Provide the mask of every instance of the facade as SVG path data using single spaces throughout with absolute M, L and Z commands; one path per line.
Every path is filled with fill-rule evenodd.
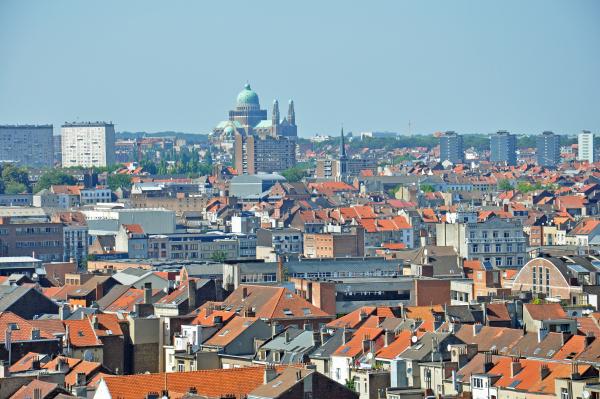
M 190 233 L 188 234 L 150 235 L 148 238 L 148 257 L 158 259 L 188 259 L 205 260 L 210 261 L 217 257 L 229 260 L 238 259 L 254 259 L 256 255 L 256 237 L 251 235 L 233 234 L 198 234 Z
M 461 257 L 471 260 L 479 260 L 483 262 L 488 262 L 495 267 L 520 267 L 524 265 L 526 260 L 526 254 L 525 249 L 526 239 L 520 222 L 505 220 L 493 217 L 483 222 L 461 223 L 450 224 L 446 223 L 436 225 L 437 246 L 453 246 Z
M 586 161 L 590 163 L 594 163 L 594 135 L 589 131 L 583 130 L 578 136 L 578 154 L 577 159 L 580 161 Z
M 257 246 L 272 248 L 277 255 L 282 254 L 298 254 L 302 253 L 302 233 L 300 230 L 292 228 L 275 228 L 271 229 L 261 229 L 257 230 Z
M 53 138 L 53 125 L 0 125 L 0 161 L 12 161 L 24 166 L 37 167 L 52 167 L 54 161 Z
M 517 161 L 516 153 L 517 143 L 516 136 L 506 131 L 499 131 L 490 137 L 490 161 L 494 163 L 513 166 L 516 165 Z
M 250 199 L 257 199 L 259 198 L 278 182 L 283 182 L 286 180 L 282 175 L 276 174 L 259 173 L 254 175 L 246 175 L 236 176 L 231 179 L 230 186 L 230 195 L 236 197 L 243 199 L 249 198 Z
M 340 160 L 330 159 L 319 159 L 316 164 L 315 173 L 315 177 L 322 179 L 339 179 L 341 175 L 341 165 Z M 345 162 L 346 176 L 358 176 L 360 172 L 365 170 L 374 171 L 377 169 L 377 160 L 373 158 L 348 158 Z
M 84 123 L 70 123 L 64 124 L 61 128 L 62 152 L 62 167 L 105 167 L 114 164 L 114 156 L 115 132 L 113 123 L 97 122 L 86 122 Z
M 238 95 L 235 109 L 229 112 L 229 120 L 219 123 L 213 130 L 211 138 L 215 143 L 227 150 L 233 149 L 235 167 L 239 174 L 254 174 L 258 172 L 279 172 L 294 166 L 296 162 L 296 150 L 297 128 L 295 120 L 294 102 L 290 100 L 288 107 L 288 115 L 282 119 L 280 117 L 278 100 L 274 101 L 271 119 L 267 119 L 267 111 L 260 108 L 259 97 L 247 83 L 244 88 Z
M 303 253 L 305 258 L 327 258 L 360 257 L 364 256 L 364 233 L 361 231 L 354 233 L 324 233 L 304 234 L 303 244 L 304 248 Z
M 453 131 L 448 131 L 439 137 L 440 153 L 440 162 L 448 161 L 454 164 L 461 163 L 464 161 L 464 157 L 463 140 L 462 136 Z
M 54 223 L 35 219 L 13 220 L 9 217 L 2 217 L 0 220 L 0 256 L 32 256 L 34 253 L 36 258 L 45 261 L 63 261 L 63 225 L 60 223 Z
M 560 161 L 560 137 L 552 132 L 546 131 L 536 137 L 536 145 L 537 151 L 536 155 L 538 166 L 555 167 Z

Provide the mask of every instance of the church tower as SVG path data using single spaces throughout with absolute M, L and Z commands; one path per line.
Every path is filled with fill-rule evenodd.
M 342 179 L 346 176 L 347 172 L 347 166 L 348 160 L 345 147 L 345 140 L 344 136 L 343 127 L 341 129 L 341 136 L 339 154 L 339 174 L 341 179 Z
M 272 136 L 277 136 L 279 133 L 280 115 L 278 101 L 279 100 L 275 99 L 273 104 L 272 115 L 272 119 L 271 123 L 272 127 L 271 132 Z
M 288 115 L 287 119 L 289 123 L 290 124 L 294 126 L 295 126 L 295 115 L 294 104 L 293 100 L 290 100 L 289 103 L 288 111 Z

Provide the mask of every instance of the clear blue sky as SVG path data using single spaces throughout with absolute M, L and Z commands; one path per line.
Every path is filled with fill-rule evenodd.
M 503 128 L 519 133 L 537 133 L 545 129 L 571 134 L 587 128 L 600 135 L 600 0 L 564 1 L 397 1 L 382 2 L 316 1 L 124 1 L 0 0 L 0 123 L 55 123 L 55 135 L 61 122 L 76 120 L 113 120 L 118 130 L 141 131 L 172 130 L 205 133 L 226 116 L 243 84 L 248 80 L 269 112 L 274 97 L 284 104 L 293 97 L 301 136 L 336 133 L 342 121 L 347 130 L 389 130 L 406 133 L 409 119 L 415 132 L 427 134 L 440 130 L 487 133 Z

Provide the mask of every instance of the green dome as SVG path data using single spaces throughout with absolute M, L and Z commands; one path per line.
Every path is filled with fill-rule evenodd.
M 249 84 L 246 84 L 243 90 L 238 94 L 237 99 L 237 104 L 242 106 L 249 105 L 259 105 L 259 100 L 258 96 L 251 88 Z
M 234 126 L 229 125 L 224 129 L 224 133 L 227 135 L 232 136 L 234 135 L 235 131 L 233 127 Z

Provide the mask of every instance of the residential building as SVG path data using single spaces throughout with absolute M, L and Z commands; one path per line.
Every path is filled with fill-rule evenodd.
M 503 219 L 494 216 L 484 221 L 465 223 L 445 223 L 437 224 L 436 228 L 437 246 L 453 246 L 461 257 L 471 260 L 479 260 L 490 263 L 493 267 L 520 267 L 526 263 L 526 254 L 525 249 L 526 241 L 520 221 Z
M 53 125 L 0 125 L 0 162 L 14 162 L 22 166 L 37 167 L 52 167 L 54 163 L 53 138 Z
M 557 166 L 560 161 L 560 136 L 550 131 L 546 131 L 536 137 L 536 146 L 537 150 L 536 155 L 538 165 L 552 168 Z
M 246 175 L 236 176 L 231 179 L 230 186 L 230 195 L 242 199 L 259 199 L 278 182 L 284 182 L 286 179 L 282 176 L 278 174 L 259 173 L 252 175 Z
M 72 260 L 81 265 L 87 259 L 88 251 L 88 240 L 89 240 L 87 223 L 83 214 L 79 212 L 58 212 L 53 214 L 51 220 L 55 222 L 63 224 L 63 237 L 64 247 L 62 260 L 65 262 Z
M 511 166 L 516 165 L 517 161 L 516 153 L 517 145 L 517 141 L 516 136 L 506 131 L 499 131 L 495 134 L 490 136 L 490 161 L 494 163 Z
M 85 122 L 81 123 L 67 123 L 61 126 L 62 154 L 62 167 L 105 167 L 114 164 L 114 156 L 115 132 L 113 123 L 97 122 Z
M 586 161 L 591 164 L 595 162 L 594 143 L 594 134 L 589 131 L 585 130 L 578 135 L 578 151 L 577 160 L 582 161 Z
M 261 229 L 257 230 L 257 251 L 261 248 L 273 251 L 275 255 L 302 254 L 302 233 L 300 230 L 293 228 L 272 228 L 270 229 Z
M 361 229 L 353 233 L 319 233 L 309 234 L 305 233 L 303 237 L 303 255 L 307 258 L 332 258 L 355 257 L 360 257 L 364 256 L 364 234 Z
M 440 154 L 440 162 L 448 161 L 454 164 L 458 164 L 463 163 L 464 159 L 463 137 L 455 132 L 453 131 L 448 131 L 443 134 L 439 136 Z
M 62 261 L 64 240 L 62 223 L 49 222 L 47 217 L 31 217 L 22 218 L 5 216 L 7 217 L 0 217 L 0 256 L 34 256 L 43 261 Z

